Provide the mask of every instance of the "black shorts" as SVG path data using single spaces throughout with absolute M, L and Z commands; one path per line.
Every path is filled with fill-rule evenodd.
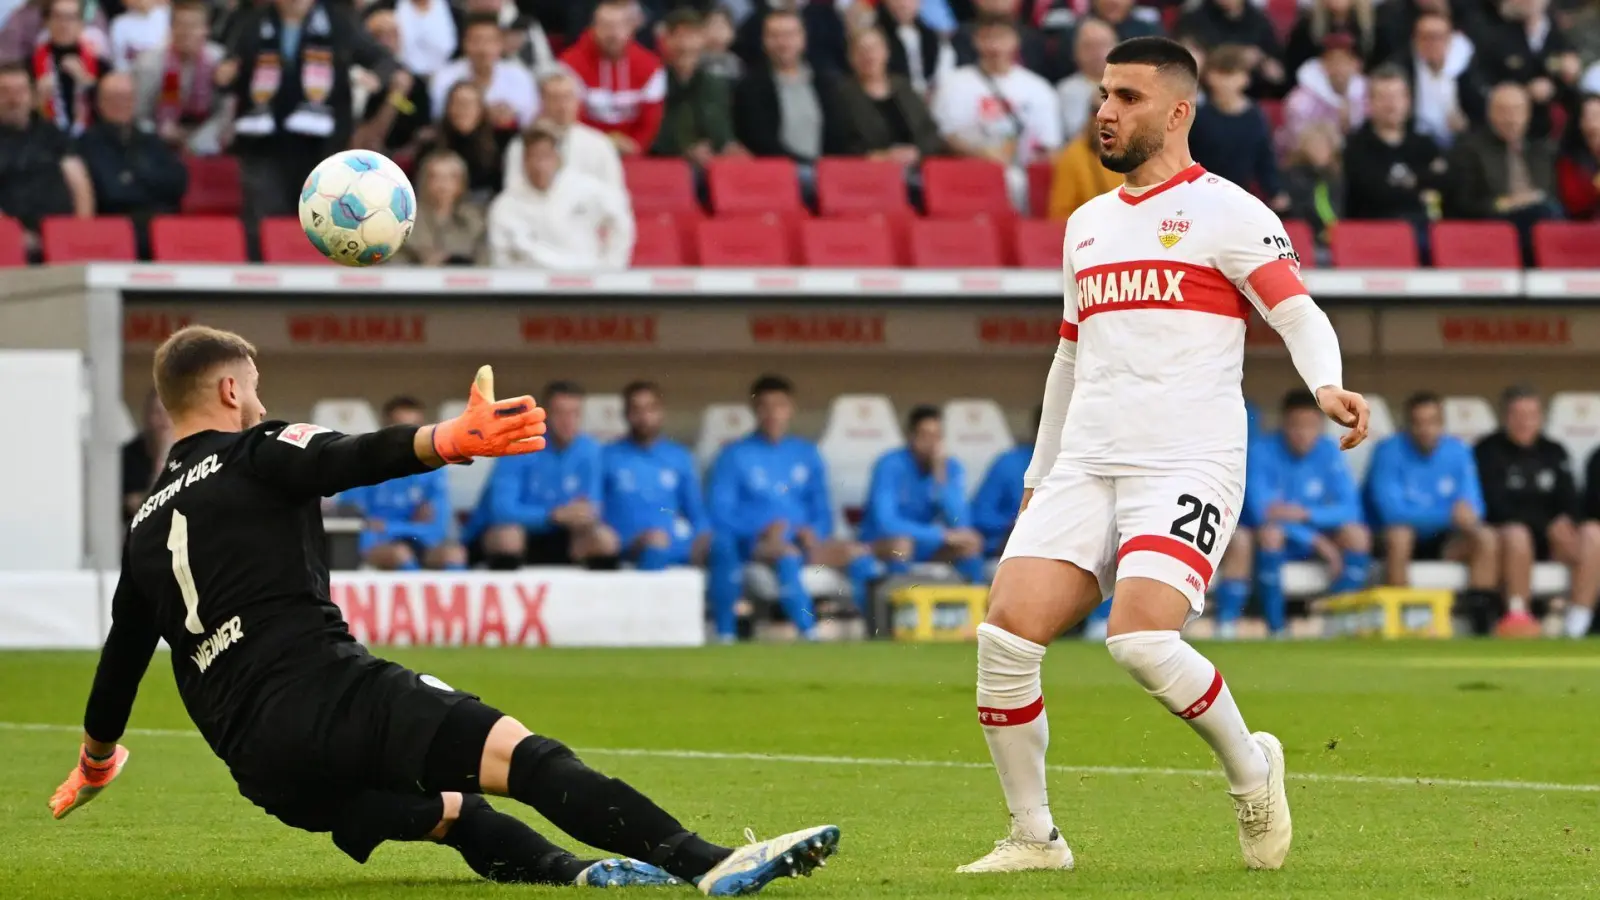
M 263 704 L 248 734 L 227 762 L 243 796 L 290 826 L 313 832 L 331 831 L 352 798 L 373 790 L 422 795 L 448 790 L 472 790 L 487 733 L 503 715 L 468 693 L 453 690 L 439 680 L 365 654 L 341 658 L 315 668 Z
M 563 566 L 578 565 L 571 555 L 572 535 L 566 528 L 557 527 L 539 532 L 530 532 L 525 535 L 525 545 L 522 563 L 531 566 Z M 483 540 L 480 536 L 468 546 L 469 564 L 476 566 L 486 561 L 488 556 L 483 544 Z
M 1447 530 L 1432 535 L 1417 538 L 1413 548 L 1412 559 L 1416 561 L 1436 561 L 1445 559 L 1445 551 L 1455 535 L 1455 531 Z

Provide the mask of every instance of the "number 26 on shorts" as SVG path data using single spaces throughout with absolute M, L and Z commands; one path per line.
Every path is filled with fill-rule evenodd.
M 1222 512 L 1213 504 L 1205 503 L 1194 495 L 1186 493 L 1178 497 L 1177 504 L 1186 511 L 1172 522 L 1169 534 L 1193 545 L 1204 555 L 1210 556 L 1218 538 L 1218 529 L 1222 521 Z

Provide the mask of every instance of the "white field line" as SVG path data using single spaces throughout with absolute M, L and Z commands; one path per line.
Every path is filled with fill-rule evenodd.
M 631 748 L 574 748 L 575 752 L 595 756 L 634 757 L 689 760 L 759 762 L 848 767 L 876 767 L 987 770 L 993 767 L 985 762 L 816 755 Z M 1575 793 L 1600 793 L 1600 784 L 1445 778 L 1422 776 L 1411 777 L 1305 772 L 1289 772 L 1289 781 L 1393 787 L 1434 787 L 1476 790 L 1500 790 Z M 1077 775 L 1221 778 L 1221 773 L 1215 770 L 1147 767 L 1050 765 L 1049 771 Z M 0 731 L 64 733 L 80 733 L 79 726 L 38 723 L 0 722 Z M 194 730 L 128 728 L 126 735 L 142 737 L 199 737 Z

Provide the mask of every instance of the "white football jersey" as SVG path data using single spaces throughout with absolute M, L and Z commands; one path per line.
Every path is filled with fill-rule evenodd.
M 1061 337 L 1077 341 L 1075 379 L 1059 457 L 1090 473 L 1108 476 L 1191 468 L 1243 483 L 1248 426 L 1241 387 L 1246 326 L 1252 304 L 1262 312 L 1306 290 L 1299 276 L 1298 259 L 1277 216 L 1248 192 L 1196 164 L 1164 183 L 1134 195 L 1120 189 L 1094 198 L 1072 213 L 1065 230 L 1065 301 Z

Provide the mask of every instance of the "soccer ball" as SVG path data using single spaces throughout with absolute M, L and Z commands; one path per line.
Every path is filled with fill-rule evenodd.
M 396 254 L 412 231 L 416 210 L 416 195 L 405 173 L 389 158 L 368 150 L 348 150 L 329 157 L 312 170 L 300 193 L 299 218 L 308 239 L 321 253 L 336 262 L 350 266 L 370 266 L 384 261 Z

